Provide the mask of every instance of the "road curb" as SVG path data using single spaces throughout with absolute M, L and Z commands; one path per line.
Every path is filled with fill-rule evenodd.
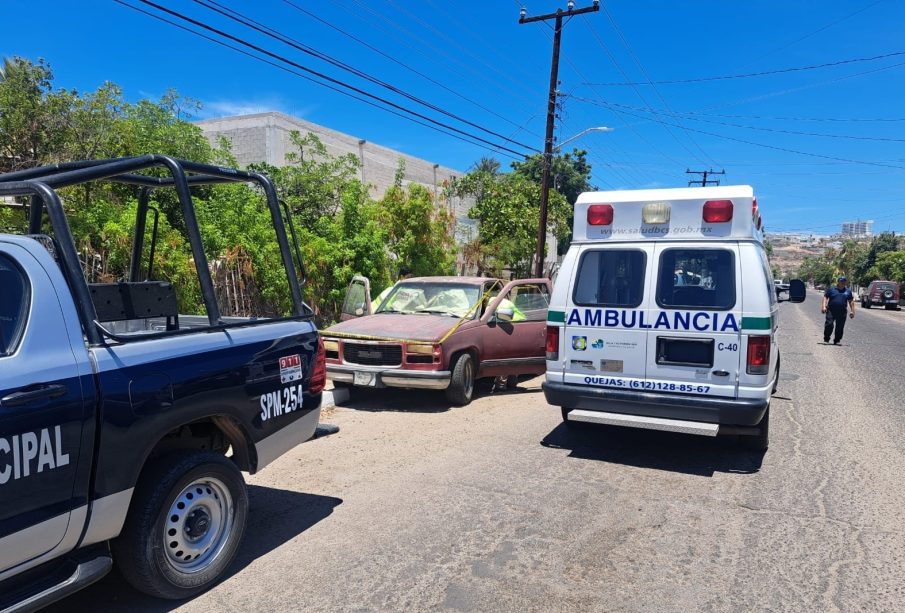
M 335 389 L 324 391 L 322 395 L 322 402 L 321 409 L 339 405 L 348 400 L 349 398 L 349 389 Z

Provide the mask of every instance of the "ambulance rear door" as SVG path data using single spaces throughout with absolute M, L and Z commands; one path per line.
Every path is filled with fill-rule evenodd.
M 579 255 L 577 266 L 569 292 L 569 300 L 564 319 L 562 347 L 564 351 L 564 382 L 610 388 L 635 389 L 644 382 L 648 348 L 644 331 L 638 327 L 642 318 L 649 320 L 651 315 L 646 310 L 651 301 L 645 299 L 645 290 L 654 254 L 654 244 L 638 242 L 601 246 L 588 244 Z
M 736 398 L 742 350 L 740 328 L 742 311 L 741 272 L 737 241 L 658 243 L 654 253 L 656 273 L 649 286 L 651 311 L 647 322 L 647 367 L 643 390 L 663 392 Z

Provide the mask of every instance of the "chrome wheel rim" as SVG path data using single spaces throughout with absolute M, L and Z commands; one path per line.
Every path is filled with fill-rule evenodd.
M 231 538 L 235 519 L 235 509 L 231 494 L 223 482 L 214 478 L 198 479 L 184 488 L 171 504 L 164 523 L 162 537 L 168 563 L 176 570 L 183 573 L 193 573 L 205 570 L 216 560 Z

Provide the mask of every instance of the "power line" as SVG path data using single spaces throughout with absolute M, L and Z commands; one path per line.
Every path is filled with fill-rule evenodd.
M 686 130 L 740 143 L 801 155 L 842 162 L 891 168 L 901 170 L 905 170 L 905 166 L 893 165 L 879 162 L 875 162 L 838 157 L 802 151 L 740 139 L 720 134 L 688 127 L 675 124 L 667 124 L 680 129 Z M 623 111 L 623 113 L 637 117 L 642 117 L 634 114 Z M 657 123 L 665 123 L 660 119 Z
M 624 78 L 628 79 L 628 75 L 619 63 L 612 52 L 604 42 L 595 29 L 588 25 L 589 29 L 598 43 L 610 59 L 610 60 Z M 704 160 L 698 158 L 684 142 L 682 142 L 667 126 L 666 131 L 689 155 L 704 163 Z M 644 96 L 638 88 L 633 85 L 632 89 L 646 107 L 650 108 L 650 105 Z M 602 98 L 600 93 L 594 90 L 596 94 Z M 675 164 L 680 165 L 678 161 L 672 160 Z M 641 136 L 636 130 L 635 134 Z M 657 122 L 664 125 L 663 122 Z
M 356 36 L 342 29 L 322 18 L 316 14 L 298 5 L 290 0 L 283 0 L 285 4 L 325 25 L 385 58 L 445 90 L 459 98 L 494 116 L 515 126 L 519 125 L 509 118 L 491 109 L 455 90 L 430 76 L 407 64 Z M 508 141 L 514 134 L 505 140 Z
M 437 56 L 443 56 L 453 64 L 464 68 L 467 72 L 492 85 L 501 89 L 508 94 L 517 97 L 526 102 L 533 104 L 533 100 L 522 91 L 517 91 L 508 87 L 497 80 L 492 80 L 485 74 L 475 70 L 468 64 L 451 55 L 446 51 L 430 43 L 372 8 L 368 3 L 361 0 L 353 0 L 360 8 L 403 34 L 402 38 L 385 28 L 380 26 L 372 21 L 367 22 L 369 27 L 381 27 L 382 31 L 416 53 L 425 57 L 433 63 L 437 63 Z M 409 43 L 409 39 L 418 41 L 437 55 L 431 57 L 423 50 Z M 337 3 L 338 6 L 358 19 L 362 19 L 361 13 L 353 10 L 342 3 Z M 464 72 L 452 70 L 457 76 L 464 77 Z
M 248 52 L 240 48 L 193 30 L 180 24 L 135 6 L 130 5 L 122 0 L 112 0 L 125 7 L 189 33 L 268 65 L 341 94 L 411 122 L 459 140 L 494 152 L 514 160 L 523 159 L 523 155 L 513 156 L 498 150 L 495 146 L 488 146 L 468 138 L 455 134 L 436 126 L 382 106 L 374 102 L 325 83 L 287 67 Z
M 680 162 L 666 154 L 663 150 L 646 138 L 632 126 L 627 127 L 632 132 L 653 151 L 676 166 L 680 165 Z M 640 173 L 636 164 L 625 168 L 620 171 L 623 176 L 623 180 L 628 183 L 643 183 L 646 177 Z M 572 60 L 566 55 L 565 61 L 580 80 L 587 80 Z M 623 150 L 614 144 L 610 144 L 609 147 L 615 153 L 620 156 L 627 162 L 631 161 L 628 154 Z M 543 24 L 547 26 L 547 31 L 543 31 L 547 36 L 547 40 L 552 40 L 552 35 L 549 30 L 553 28 L 548 24 Z M 516 7 L 522 7 L 520 0 L 512 0 Z M 630 173 L 635 175 L 634 179 L 629 178 Z M 615 109 L 610 108 L 610 112 L 617 113 Z M 611 58 L 615 64 L 615 60 L 610 53 Z M 604 49 L 609 53 L 609 51 L 604 45 Z M 565 95 L 560 92 L 558 96 Z M 614 170 L 619 167 L 613 166 Z M 594 91 L 599 95 L 599 92 Z
M 646 80 L 653 88 L 655 93 L 669 113 L 673 115 L 674 120 L 679 121 L 673 112 L 663 95 L 650 78 L 628 41 L 622 30 L 608 10 L 604 2 L 603 9 L 613 28 L 619 36 L 628 52 Z M 689 136 L 690 141 L 705 158 L 709 159 L 711 163 L 716 164 L 715 160 L 704 151 L 696 140 Z
M 758 61 L 773 54 L 786 49 L 802 41 L 828 29 L 861 13 L 883 2 L 883 0 L 876 0 L 876 1 L 842 17 L 802 36 L 768 52 L 760 56 L 754 61 Z M 748 62 L 749 65 L 754 62 Z
M 753 126 L 698 117 L 699 113 L 678 113 L 685 119 L 707 123 L 754 130 L 795 135 L 831 138 L 886 142 L 905 142 L 905 139 L 881 137 L 850 135 L 830 134 L 791 130 L 758 126 Z M 607 103 L 612 105 L 627 108 L 641 112 L 671 117 L 677 113 L 669 113 L 651 109 L 647 109 L 639 107 L 632 107 L 628 105 L 622 105 L 615 103 Z M 575 99 L 582 101 L 591 102 L 591 100 L 575 97 Z
M 524 148 L 532 150 L 529 145 L 508 139 L 503 135 L 488 129 L 412 94 L 387 82 L 372 76 L 350 65 L 300 42 L 250 18 L 213 0 L 193 0 L 195 3 L 289 46 L 353 74 L 358 77 L 384 88 L 443 115 Z
M 459 129 L 383 98 L 320 72 L 314 70 L 242 39 L 170 9 L 161 6 L 149 0 L 137 0 L 143 4 L 154 7 L 160 11 L 187 22 L 263 54 L 285 63 L 333 84 L 346 89 L 438 126 L 468 137 L 500 150 L 508 152 L 518 156 L 523 156 L 522 153 Z M 113 0 L 130 8 L 135 8 L 119 0 Z
M 586 83 L 586 85 L 607 86 L 626 86 L 684 84 L 750 78 L 804 71 L 833 67 L 856 63 L 875 61 L 905 55 L 905 51 L 897 51 L 875 56 L 842 60 L 819 64 L 766 71 L 731 75 L 727 75 L 681 79 L 638 82 L 632 82 Z

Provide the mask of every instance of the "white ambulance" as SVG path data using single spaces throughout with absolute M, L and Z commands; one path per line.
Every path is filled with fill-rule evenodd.
M 780 357 L 776 342 L 778 299 L 763 242 L 762 223 L 752 186 L 720 186 L 715 187 L 597 192 L 582 193 L 575 204 L 573 242 L 560 267 L 548 311 L 545 395 L 550 404 L 561 407 L 565 423 L 586 422 L 707 435 L 738 434 L 750 448 L 767 449 L 770 399 L 778 380 Z M 803 282 L 791 281 L 788 300 L 801 303 L 806 295 Z

